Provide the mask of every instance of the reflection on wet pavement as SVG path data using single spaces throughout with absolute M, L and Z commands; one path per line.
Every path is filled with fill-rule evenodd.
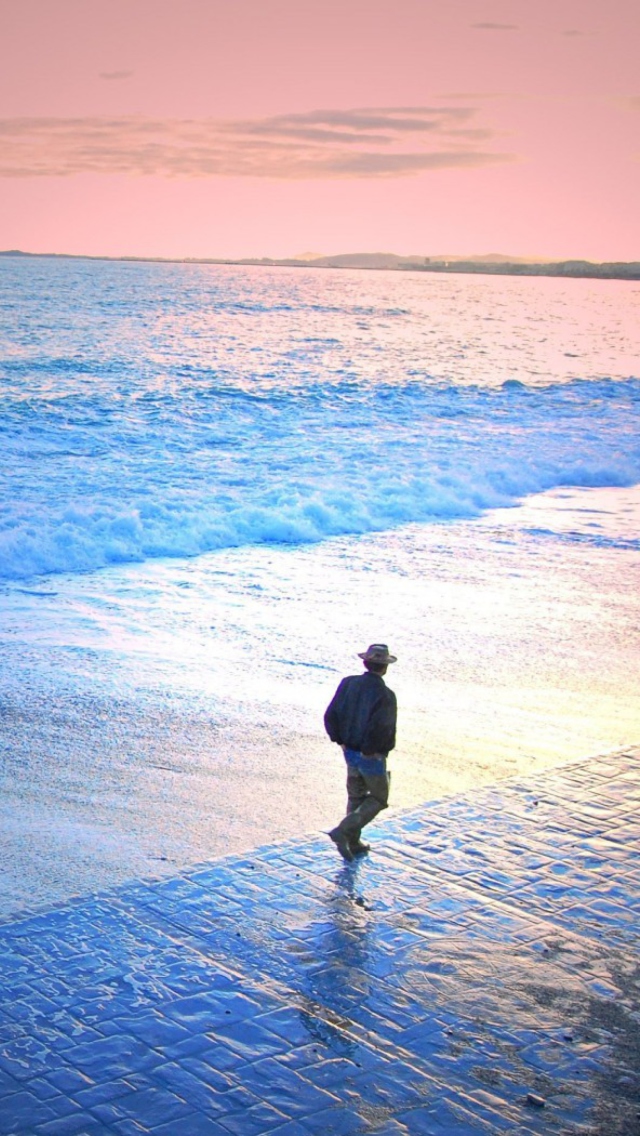
M 290 840 L 195 868 L 174 879 L 145 880 L 63 906 L 27 913 L 0 926 L 0 1132 L 9 1136 L 115 1133 L 304 1136 L 311 1133 L 453 1136 L 496 1133 L 629 1136 L 640 1131 L 640 972 L 637 960 L 640 918 L 640 750 L 633 749 L 397 813 L 372 826 L 373 852 L 353 865 L 342 865 L 327 837 Z

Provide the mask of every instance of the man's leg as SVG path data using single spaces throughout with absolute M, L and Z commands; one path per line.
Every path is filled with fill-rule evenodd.
M 361 829 L 372 820 L 380 811 L 388 806 L 389 786 L 389 776 L 386 770 L 386 761 L 378 758 L 371 762 L 371 773 L 367 769 L 367 758 L 362 758 L 357 768 L 354 764 L 348 766 L 347 784 L 349 807 L 347 814 L 336 828 L 329 834 L 345 859 L 351 859 L 360 842 Z
M 368 793 L 367 784 L 358 767 L 354 765 L 348 764 L 346 785 L 347 791 L 347 814 L 352 813 L 362 805 L 366 798 Z
M 347 783 L 347 792 L 348 798 L 347 815 L 354 813 L 364 804 L 368 794 L 367 782 L 357 766 L 348 766 Z M 370 850 L 370 846 L 360 841 L 360 830 L 349 834 L 348 839 L 349 848 L 354 855 L 360 855 L 365 854 Z
M 347 796 L 347 816 L 355 812 L 366 799 L 368 792 L 366 782 L 359 770 L 357 762 L 361 759 L 361 755 L 356 751 L 345 751 L 345 759 L 347 763 L 347 776 L 346 780 Z M 348 861 L 353 860 L 355 854 L 363 849 L 359 845 L 359 828 L 356 835 L 348 835 L 343 830 L 344 821 L 328 833 L 336 845 L 343 858 Z
M 361 830 L 374 819 L 377 814 L 388 806 L 389 788 L 389 777 L 385 768 L 384 772 L 367 773 L 361 765 L 360 774 L 366 788 L 366 796 L 353 811 L 349 813 L 342 823 L 349 834 L 353 834 L 358 838 Z

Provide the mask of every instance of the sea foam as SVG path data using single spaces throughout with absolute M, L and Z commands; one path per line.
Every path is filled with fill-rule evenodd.
M 314 542 L 335 535 L 380 530 L 411 522 L 471 517 L 493 507 L 513 504 L 525 496 L 559 486 L 625 486 L 640 481 L 640 382 L 582 382 L 533 390 L 509 382 L 497 391 L 397 385 L 367 390 L 276 391 L 268 398 L 211 389 L 195 398 L 188 389 L 138 405 L 110 408 L 108 430 L 104 425 L 105 407 L 86 397 L 29 406 L 20 429 L 5 437 L 4 455 L 15 490 L 0 512 L 0 575 L 13 579 L 49 572 L 84 571 L 115 563 L 170 556 L 192 556 L 218 548 L 264 542 Z

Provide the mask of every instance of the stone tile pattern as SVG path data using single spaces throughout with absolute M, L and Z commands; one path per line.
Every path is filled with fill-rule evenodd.
M 631 1135 L 640 1132 L 640 750 L 628 750 L 395 814 L 371 827 L 372 853 L 351 866 L 342 863 L 325 835 L 282 843 L 196 868 L 177 878 L 144 881 L 47 911 L 29 912 L 0 926 L 0 1136 L 83 1136 L 152 1133 L 156 1136 L 333 1136 L 473 1136 L 477 1133 Z

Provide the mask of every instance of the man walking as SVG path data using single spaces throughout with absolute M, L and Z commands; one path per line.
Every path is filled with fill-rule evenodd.
M 360 839 L 361 830 L 388 804 L 389 784 L 386 761 L 389 752 L 395 745 L 397 707 L 395 694 L 387 687 L 383 679 L 389 664 L 397 661 L 385 644 L 373 644 L 357 655 L 364 661 L 365 673 L 343 678 L 324 716 L 325 728 L 331 740 L 342 747 L 347 765 L 347 814 L 340 823 L 328 833 L 343 858 L 348 862 L 370 850 Z

